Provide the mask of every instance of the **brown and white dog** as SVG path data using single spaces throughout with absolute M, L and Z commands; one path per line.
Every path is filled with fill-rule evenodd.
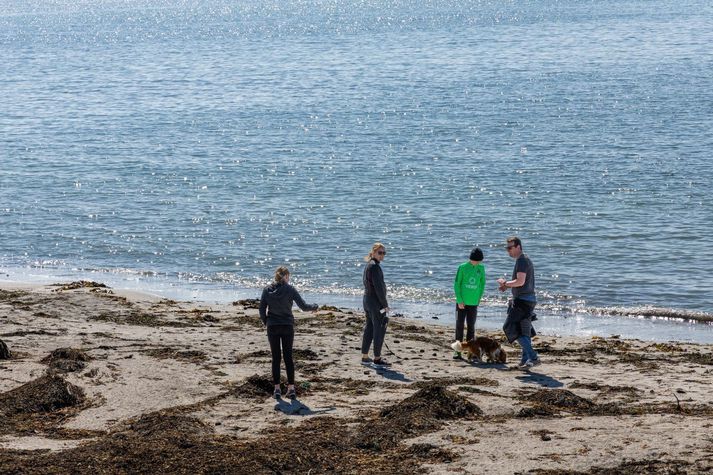
M 482 336 L 466 342 L 455 341 L 451 346 L 455 351 L 463 354 L 468 361 L 474 358 L 478 361 L 482 361 L 483 356 L 487 356 L 487 362 L 492 363 L 506 363 L 507 359 L 506 352 L 501 347 L 499 342 L 491 338 Z

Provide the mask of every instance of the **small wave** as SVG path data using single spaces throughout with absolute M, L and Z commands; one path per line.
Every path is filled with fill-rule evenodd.
M 668 308 L 649 306 L 640 306 L 638 307 L 592 307 L 586 308 L 586 312 L 591 314 L 600 315 L 637 317 L 692 321 L 701 322 L 713 322 L 713 314 L 705 312 L 680 309 Z

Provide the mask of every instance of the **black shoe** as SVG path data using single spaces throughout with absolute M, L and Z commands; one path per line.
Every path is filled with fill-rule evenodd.
M 373 360 L 373 364 L 377 366 L 386 367 L 391 366 L 391 363 L 388 362 L 382 358 L 378 358 Z
M 276 399 L 281 399 L 281 390 L 278 388 L 274 390 L 273 397 Z
M 296 392 L 295 388 L 289 388 L 287 391 L 286 396 L 287 398 L 292 399 L 296 399 Z

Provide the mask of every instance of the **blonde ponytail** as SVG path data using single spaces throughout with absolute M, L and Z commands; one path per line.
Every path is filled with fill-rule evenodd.
M 274 279 L 276 283 L 279 283 L 285 281 L 286 277 L 287 277 L 291 274 L 290 273 L 289 269 L 285 266 L 280 266 L 276 269 Z

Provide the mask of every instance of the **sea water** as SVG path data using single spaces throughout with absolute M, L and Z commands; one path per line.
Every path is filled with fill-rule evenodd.
M 710 279 L 713 170 L 713 5 L 706 1 L 366 1 L 88 0 L 2 0 L 0 7 L 0 262 L 4 280 L 42 281 L 88 278 L 177 298 L 224 301 L 257 296 L 278 265 L 288 265 L 298 288 L 317 302 L 359 308 L 363 257 L 376 240 L 389 250 L 383 266 L 393 307 L 404 315 L 453 324 L 453 274 L 475 245 L 483 249 L 489 281 L 477 325 L 497 329 L 504 318 L 507 295 L 498 293 L 494 279 L 510 275 L 513 264 L 504 249 L 506 236 L 519 235 L 536 268 L 539 327 L 554 333 L 611 334 L 651 339 L 713 341 L 713 326 L 688 321 L 713 316 Z

